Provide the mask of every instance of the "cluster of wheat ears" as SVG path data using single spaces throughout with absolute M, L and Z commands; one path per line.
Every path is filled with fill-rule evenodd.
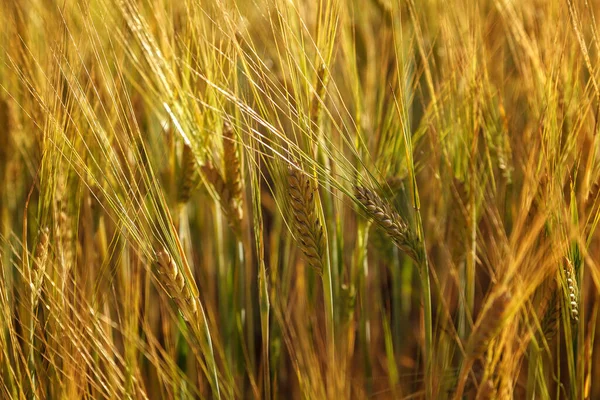
M 465 399 L 600 399 L 600 365 L 595 338 L 600 302 L 600 86 L 600 37 L 596 19 L 600 6 L 597 0 L 250 0 L 1 0 L 0 5 L 0 399 L 243 399 Z

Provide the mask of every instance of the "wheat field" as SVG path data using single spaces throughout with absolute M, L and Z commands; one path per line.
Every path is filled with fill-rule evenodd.
M 600 303 L 600 36 L 598 0 L 4 0 L 0 2 L 0 399 L 600 399 L 600 361 L 596 333 Z

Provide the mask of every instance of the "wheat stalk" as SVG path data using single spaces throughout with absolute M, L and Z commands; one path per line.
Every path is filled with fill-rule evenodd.
M 317 206 L 315 197 L 316 189 L 309 178 L 296 167 L 290 165 L 288 168 L 288 178 L 290 202 L 295 223 L 295 228 L 301 248 L 309 264 L 320 273 L 322 273 L 324 265 L 325 246 L 324 231 L 318 216 Z

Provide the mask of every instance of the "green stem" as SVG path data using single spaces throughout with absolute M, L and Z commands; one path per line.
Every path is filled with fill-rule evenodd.
M 421 244 L 420 265 L 420 277 L 422 289 L 424 312 L 424 323 L 425 345 L 424 357 L 425 361 L 425 385 L 426 399 L 433 399 L 433 333 L 432 307 L 431 298 L 431 290 L 429 272 L 429 266 L 425 241 L 423 235 L 423 226 L 420 211 L 417 209 L 417 219 L 419 240 Z
M 361 221 L 358 228 L 357 241 L 355 257 L 354 270 L 352 276 L 356 276 L 358 280 L 358 293 L 360 293 L 360 306 L 361 310 L 360 315 L 360 338 L 364 351 L 364 358 L 367 383 L 367 395 L 372 394 L 372 365 L 369 353 L 370 344 L 369 337 L 370 337 L 369 330 L 370 323 L 368 315 L 368 296 L 364 296 L 367 292 L 367 285 L 366 281 L 368 276 L 367 245 L 368 241 L 369 227 L 365 223 Z
M 331 263 L 329 260 L 329 254 L 327 254 L 326 261 L 326 266 L 323 275 L 323 287 L 326 311 L 326 326 L 328 349 L 328 357 L 332 367 L 328 368 L 328 369 L 332 374 L 335 370 L 335 348 L 334 312 L 333 291 L 332 278 Z M 331 381 L 327 385 L 331 388 L 335 387 L 335 382 Z M 329 379 L 333 379 L 332 375 Z

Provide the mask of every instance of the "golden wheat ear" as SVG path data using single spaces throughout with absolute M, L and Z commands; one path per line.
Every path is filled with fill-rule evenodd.
M 241 158 L 236 139 L 236 136 L 233 127 L 228 121 L 224 121 L 223 126 L 223 144 L 225 168 L 225 180 L 231 193 L 232 205 L 241 220 L 243 216 L 242 206 L 243 188 L 241 162 Z
M 416 261 L 419 262 L 420 247 L 418 241 L 406 222 L 396 211 L 376 193 L 362 186 L 356 186 L 356 198 L 365 209 L 369 218 L 375 221 L 385 232 L 399 248 Z
M 34 309 L 36 308 L 39 301 L 40 296 L 44 279 L 47 257 L 48 257 L 49 235 L 49 228 L 45 227 L 40 230 L 38 242 L 35 249 L 34 260 L 30 285 L 32 292 L 32 304 Z
M 221 207 L 227 219 L 228 223 L 237 235 L 239 235 L 241 231 L 241 224 L 243 215 L 241 213 L 241 208 L 236 206 L 231 189 L 217 168 L 209 161 L 201 169 L 207 183 L 211 185 L 218 198 Z
M 456 400 L 461 399 L 467 382 L 469 372 L 472 368 L 476 359 L 480 358 L 488 349 L 491 340 L 498 335 L 502 328 L 506 318 L 512 298 L 510 291 L 505 287 L 500 287 L 488 300 L 484 308 L 479 315 L 467 342 L 465 350 L 465 358 L 459 375 L 457 387 L 453 397 Z
M 489 342 L 497 335 L 500 330 L 512 297 L 511 293 L 506 289 L 501 289 L 491 301 L 490 305 L 483 310 L 481 315 L 478 319 L 469 338 L 466 348 L 467 358 L 474 359 L 482 356 L 487 349 Z
M 295 223 L 295 229 L 300 246 L 310 266 L 314 268 L 321 274 L 324 266 L 325 246 L 325 237 L 323 228 L 318 216 L 317 204 L 315 196 L 316 190 L 311 180 L 302 172 L 297 167 L 289 165 L 288 168 L 288 179 L 290 203 Z
M 198 309 L 196 300 L 186 284 L 184 276 L 179 270 L 174 260 L 166 249 L 162 247 L 156 254 L 158 276 L 161 282 L 167 290 L 167 294 L 175 301 L 185 319 L 188 321 L 196 316 Z
M 199 179 L 197 165 L 190 145 L 186 143 L 183 147 L 181 159 L 180 180 L 177 196 L 179 203 L 187 203 L 189 200 L 193 191 L 197 185 Z

